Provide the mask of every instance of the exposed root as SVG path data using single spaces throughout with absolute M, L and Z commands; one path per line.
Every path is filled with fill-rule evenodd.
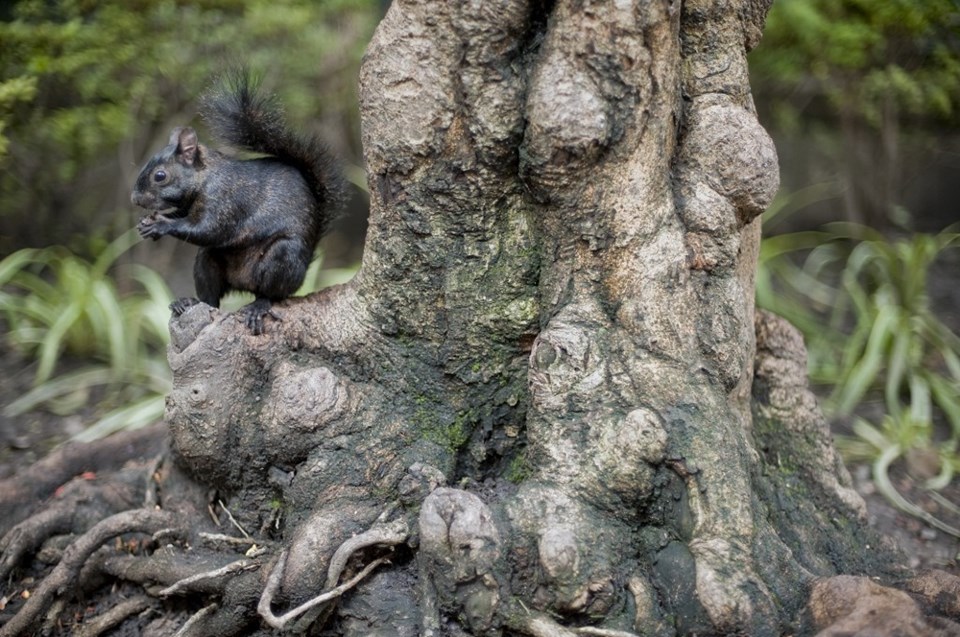
M 171 527 L 167 528 L 161 529 L 151 535 L 151 539 L 156 543 L 161 543 L 168 539 L 175 540 L 179 539 L 182 532 L 180 528 L 176 527 Z
M 63 598 L 58 598 L 53 601 L 46 613 L 43 623 L 43 627 L 39 634 L 45 635 L 52 634 L 57 626 L 58 621 L 65 609 L 67 604 L 67 600 Z
M 33 552 L 52 536 L 72 532 L 80 533 L 108 515 L 138 507 L 142 492 L 143 474 L 141 469 L 129 469 L 113 474 L 105 484 L 88 476 L 75 478 L 61 487 L 56 498 L 49 501 L 46 508 L 14 525 L 0 540 L 0 581 L 4 580 L 25 555 Z
M 264 541 L 249 537 L 240 538 L 224 534 L 219 534 L 202 532 L 197 535 L 205 544 L 216 546 L 220 544 L 224 544 L 231 545 L 235 547 L 250 547 L 259 544 L 264 544 Z
M 258 612 L 269 625 L 277 629 L 282 629 L 290 622 L 309 610 L 336 598 L 352 588 L 361 581 L 378 566 L 389 561 L 386 557 L 379 558 L 370 563 L 358 574 L 343 584 L 321 594 L 278 617 L 273 612 L 271 607 L 274 595 L 281 581 L 287 557 L 287 551 L 284 550 L 270 575 L 257 607 Z
M 226 514 L 229 520 L 234 527 L 246 538 L 250 539 L 251 535 L 240 525 L 226 506 L 222 500 L 218 500 L 218 504 L 220 507 Z
M 122 467 L 131 459 L 141 457 L 146 458 L 155 455 L 162 447 L 167 435 L 167 427 L 163 423 L 131 432 L 122 432 L 96 442 L 68 444 L 11 477 L 0 481 L 0 534 L 31 514 L 59 487 L 74 477 L 88 471 L 94 471 L 104 474 Z
M 34 620 L 49 609 L 55 598 L 69 591 L 79 578 L 82 567 L 91 555 L 106 542 L 119 535 L 136 532 L 150 534 L 162 529 L 173 527 L 177 521 L 171 513 L 157 510 L 137 509 L 116 514 L 99 522 L 66 549 L 61 560 L 48 576 L 44 579 L 17 614 L 5 625 L 0 629 L 0 637 L 12 637 L 23 634 L 29 634 L 28 629 Z
M 635 633 L 624 631 L 609 629 L 605 629 L 593 627 L 580 627 L 574 629 L 575 634 L 599 637 L 641 637 Z
M 236 555 L 213 552 L 200 548 L 194 548 L 188 551 L 175 551 L 162 546 L 149 555 L 108 555 L 96 565 L 98 571 L 113 578 L 142 585 L 150 595 L 158 597 L 164 589 L 178 585 L 186 587 L 192 595 L 222 595 L 231 580 L 205 576 L 236 561 Z M 175 589 L 172 594 L 182 593 L 182 589 Z M 261 588 L 258 584 L 255 594 L 259 595 Z
M 517 631 L 533 637 L 575 637 L 579 635 L 585 635 L 591 637 L 640 637 L 632 632 L 592 627 L 580 627 L 570 628 L 562 626 L 550 617 L 542 613 L 531 612 L 524 606 L 522 611 L 513 615 L 507 622 L 510 627 Z
M 213 603 L 201 609 L 192 615 L 174 635 L 174 637 L 187 637 L 190 635 L 190 631 L 200 622 L 208 616 L 212 615 L 217 609 L 217 604 Z
M 544 614 L 535 612 L 523 611 L 512 616 L 508 621 L 509 627 L 517 631 L 532 637 L 576 637 L 577 633 L 561 625 L 551 618 Z
M 104 613 L 92 620 L 87 622 L 75 632 L 76 637 L 96 637 L 120 624 L 128 618 L 156 605 L 156 601 L 145 595 L 139 595 L 123 601 Z
M 40 512 L 13 527 L 0 541 L 0 581 L 4 581 L 12 570 L 26 554 L 34 552 L 46 539 L 54 535 L 69 532 L 73 527 L 73 512 L 72 507 L 56 506 Z
M 216 569 L 209 571 L 200 573 L 187 577 L 176 582 L 172 585 L 159 591 L 159 595 L 165 597 L 178 593 L 182 591 L 191 592 L 194 590 L 192 585 L 200 581 L 214 579 L 218 577 L 239 571 L 249 569 L 259 568 L 260 565 L 245 559 L 241 559 Z
M 328 569 L 328 576 L 325 588 L 330 589 L 336 585 L 348 560 L 352 554 L 363 548 L 376 545 L 387 546 L 394 546 L 406 541 L 409 535 L 409 529 L 405 519 L 401 518 L 388 524 L 376 526 L 347 540 L 340 545 L 332 557 Z

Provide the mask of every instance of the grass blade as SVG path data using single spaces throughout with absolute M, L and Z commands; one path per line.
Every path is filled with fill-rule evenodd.
M 902 451 L 899 445 L 893 445 L 884 451 L 873 464 L 873 478 L 878 490 L 882 494 L 897 508 L 954 537 L 960 537 L 960 529 L 946 523 L 914 504 L 905 499 L 895 488 L 890 480 L 889 469 L 893 461 L 901 455 Z
M 72 440 L 83 442 L 90 442 L 122 430 L 134 430 L 151 424 L 163 418 L 165 403 L 165 396 L 152 395 L 133 404 L 113 411 L 73 437 Z
M 8 404 L 3 411 L 4 416 L 8 417 L 17 416 L 36 408 L 46 402 L 79 389 L 88 388 L 109 383 L 111 379 L 110 370 L 99 366 L 86 368 L 62 375 L 55 379 L 44 382 L 17 399 Z

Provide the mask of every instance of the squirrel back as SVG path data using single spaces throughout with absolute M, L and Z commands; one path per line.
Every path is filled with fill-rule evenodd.
M 342 208 L 345 196 L 343 178 L 325 143 L 315 136 L 295 133 L 287 126 L 282 108 L 274 96 L 260 92 L 258 84 L 245 68 L 230 70 L 209 90 L 201 98 L 200 115 L 215 138 L 235 148 L 271 156 L 295 168 L 300 172 L 317 202 L 315 216 L 317 237 L 324 235 L 336 212 Z

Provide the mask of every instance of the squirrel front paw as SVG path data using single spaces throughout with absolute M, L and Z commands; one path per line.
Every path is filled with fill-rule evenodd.
M 158 214 L 156 213 L 141 218 L 137 226 L 137 230 L 142 238 L 157 240 L 166 233 L 166 220 Z

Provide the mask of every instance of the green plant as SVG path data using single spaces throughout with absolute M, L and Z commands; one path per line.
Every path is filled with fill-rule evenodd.
M 888 469 L 895 460 L 914 449 L 934 451 L 940 458 L 941 475 L 927 484 L 930 489 L 945 486 L 960 461 L 956 452 L 960 437 L 960 339 L 931 311 L 926 279 L 933 262 L 949 249 L 960 246 L 960 233 L 951 227 L 936 235 L 916 234 L 890 240 L 872 229 L 849 223 L 828 224 L 822 232 L 792 233 L 763 241 L 758 280 L 758 305 L 783 314 L 803 331 L 809 348 L 811 379 L 833 387 L 825 406 L 833 416 L 850 416 L 861 402 L 876 396 L 882 400 L 885 414 L 877 426 L 860 417 L 854 418 L 854 438 L 842 437 L 837 442 L 849 459 L 872 461 L 877 487 L 898 507 L 929 521 L 928 516 L 897 493 L 889 479 Z M 934 426 L 934 413 L 941 414 L 947 426 L 939 441 Z M 941 521 L 934 524 L 947 531 Z
M 129 225 L 127 198 L 116 182 L 134 179 L 137 165 L 165 142 L 173 124 L 190 124 L 197 110 L 195 100 L 215 75 L 234 60 L 258 71 L 265 70 L 264 89 L 280 92 L 290 121 L 297 128 L 325 128 L 323 136 L 344 151 L 358 125 L 354 80 L 363 49 L 383 8 L 377 0 L 234 0 L 139 2 L 128 1 L 20 0 L 5 6 L 0 24 L 3 53 L 0 57 L 0 253 L 5 254 L 25 245 L 67 244 L 98 231 L 109 237 Z
M 846 258 L 842 276 L 843 295 L 836 300 L 834 326 L 849 317 L 854 326 L 846 348 L 836 362 L 837 388 L 830 399 L 838 414 L 850 414 L 870 389 L 882 387 L 887 412 L 896 419 L 908 417 L 916 422 L 930 422 L 933 403 L 940 407 L 950 424 L 955 437 L 960 435 L 960 340 L 931 310 L 927 288 L 927 277 L 933 261 L 947 249 L 960 245 L 960 234 L 950 229 L 936 235 L 918 233 L 906 238 L 889 241 L 873 230 L 851 224 L 837 224 L 829 229 L 836 239 L 857 242 Z
M 954 117 L 960 100 L 960 51 L 953 36 L 960 17 L 956 2 L 948 0 L 782 0 L 771 6 L 760 47 L 751 58 L 751 72 L 766 88 L 782 124 L 796 119 L 797 111 L 820 99 L 825 100 L 831 109 L 841 114 L 857 114 L 876 127 L 885 119 L 901 112 L 916 116 Z
M 164 396 L 170 389 L 170 373 L 163 356 L 168 337 L 167 323 L 171 294 L 158 274 L 138 264 L 127 266 L 125 284 L 134 289 L 121 293 L 112 273 L 117 259 L 139 240 L 133 229 L 109 244 L 93 262 L 77 257 L 64 248 L 26 249 L 13 253 L 0 262 L 0 309 L 7 327 L 6 344 L 37 361 L 33 389 L 5 407 L 4 416 L 15 416 L 43 405 L 58 413 L 74 413 L 87 404 L 93 392 L 98 390 L 102 417 L 77 438 L 91 439 L 121 428 L 134 428 L 154 421 L 162 415 Z M 65 372 L 57 367 L 64 355 L 75 361 L 84 361 L 78 368 Z

